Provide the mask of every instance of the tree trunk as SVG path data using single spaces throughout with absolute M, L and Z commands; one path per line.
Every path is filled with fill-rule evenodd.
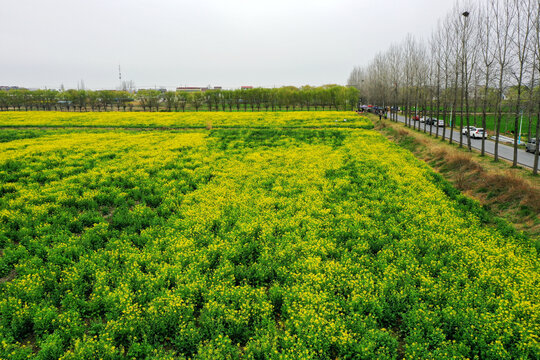
M 464 67 L 462 63 L 461 84 L 461 91 L 460 112 L 460 127 L 459 131 L 460 135 L 459 146 L 461 149 L 463 146 L 463 129 L 464 109 L 464 91 L 465 85 L 464 80 L 465 82 L 464 71 Z
M 469 129 L 470 125 L 470 119 L 469 98 L 468 85 L 469 81 L 468 76 L 466 73 L 465 93 L 465 107 L 466 119 L 467 129 Z M 469 151 L 472 151 L 471 144 L 471 136 L 470 131 L 467 131 L 467 146 Z M 465 60 L 465 68 L 467 72 L 467 64 Z
M 502 111 L 503 79 L 504 74 L 502 68 L 499 78 L 499 85 L 497 103 L 497 109 L 495 129 L 496 137 L 495 142 L 494 157 L 494 161 L 498 162 L 498 151 L 500 131 L 500 127 L 502 118 Z
M 440 70 L 438 66 L 437 75 L 436 94 L 436 107 L 437 105 L 436 114 L 437 123 L 436 126 L 436 133 L 435 138 L 438 138 L 439 132 L 439 125 L 438 121 L 440 116 Z
M 535 141 L 536 139 L 535 145 L 534 160 L 533 171 L 533 175 L 538 175 L 538 168 L 539 156 L 540 136 L 540 102 L 538 105 L 537 119 L 536 126 L 536 130 Z
M 455 125 L 455 122 L 457 110 L 457 102 L 458 90 L 457 86 L 458 76 L 459 74 L 457 70 L 457 62 L 456 65 L 455 72 L 455 76 L 454 87 L 455 85 L 454 91 L 454 95 L 453 100 L 451 117 L 450 122 L 451 122 L 450 126 L 450 130 L 449 143 L 452 144 L 453 142 L 453 133 Z
M 487 104 L 489 77 L 489 73 L 486 69 L 486 79 L 484 93 L 484 97 L 482 107 L 482 126 L 484 129 L 486 135 L 487 133 L 487 123 L 486 119 L 487 115 L 486 112 L 487 108 Z M 482 137 L 481 144 L 481 156 L 485 156 L 485 137 Z
M 514 132 L 514 136 L 513 157 L 513 161 L 512 166 L 515 167 L 517 166 L 518 148 L 518 140 L 519 136 L 518 132 L 520 132 L 519 124 L 520 114 L 521 91 L 522 75 L 522 67 L 521 69 L 520 77 L 518 83 L 518 90 L 517 97 L 515 105 L 515 111 Z

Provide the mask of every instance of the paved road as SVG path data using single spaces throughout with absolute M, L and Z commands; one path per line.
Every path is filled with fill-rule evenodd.
M 534 154 L 526 152 L 527 151 L 518 148 L 518 158 L 517 160 L 518 164 L 532 168 L 534 163 Z M 513 160 L 513 147 L 499 143 L 499 157 L 511 161 Z M 485 145 L 485 152 L 492 155 L 494 154 L 495 142 L 486 138 Z M 481 148 L 481 139 L 471 139 L 471 147 L 480 150 Z M 459 131 L 453 131 L 452 137 L 455 142 L 459 144 L 460 135 Z M 424 126 L 426 127 L 426 132 L 429 133 L 430 126 L 416 121 L 416 127 L 420 126 L 420 128 L 423 132 Z M 439 128 L 433 125 L 432 130 L 433 134 L 438 131 L 439 136 L 442 136 L 443 127 Z M 464 134 L 463 139 L 463 144 L 465 148 L 467 145 L 467 138 Z M 404 123 L 406 119 L 402 116 L 398 116 L 398 121 Z M 446 128 L 446 137 L 448 137 L 450 132 L 450 128 Z

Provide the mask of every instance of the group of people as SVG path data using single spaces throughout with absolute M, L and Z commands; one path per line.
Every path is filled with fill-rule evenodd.
M 374 113 L 379 116 L 379 120 L 380 120 L 384 117 L 386 120 L 387 116 L 387 111 L 389 111 L 385 108 L 378 108 L 374 110 Z M 358 114 L 362 114 L 362 113 L 366 112 L 366 108 L 362 107 L 359 107 L 357 111 Z M 371 110 L 367 110 L 368 112 Z

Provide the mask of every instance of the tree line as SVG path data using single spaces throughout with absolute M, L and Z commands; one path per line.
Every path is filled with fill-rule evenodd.
M 403 113 L 407 127 L 416 127 L 413 117 L 418 114 L 442 119 L 452 129 L 459 127 L 460 133 L 459 147 L 466 145 L 471 150 L 470 136 L 461 134 L 464 126 L 478 125 L 486 129 L 488 121 L 493 121 L 493 130 L 495 134 L 495 162 L 499 159 L 498 154 L 502 123 L 510 121 L 514 144 L 513 166 L 517 166 L 519 129 L 536 139 L 536 147 L 533 174 L 538 174 L 538 162 L 540 126 L 540 2 L 536 0 L 479 0 L 456 3 L 452 9 L 438 24 L 426 40 L 419 40 L 409 34 L 401 43 L 391 45 L 387 50 L 376 55 L 367 66 L 355 67 L 349 76 L 348 84 L 358 88 L 362 101 L 390 107 L 392 119 L 397 121 L 399 108 Z M 482 138 L 481 155 L 485 154 L 485 142 Z M 441 137 L 446 138 L 445 127 Z M 428 129 L 432 134 L 432 124 Z M 447 139 L 452 144 L 452 136 Z
M 304 86 L 299 88 L 291 86 L 276 88 L 260 88 L 229 90 L 213 89 L 188 93 L 183 91 L 163 91 L 152 89 L 141 89 L 134 93 L 130 93 L 126 91 L 104 90 L 95 91 L 70 89 L 65 91 L 53 90 L 41 90 L 13 89 L 0 91 L 0 110 L 6 111 L 11 110 L 96 111 L 131 111 L 135 109 L 145 111 L 244 111 L 335 110 L 353 110 L 357 108 L 359 89 L 351 86 L 326 85 L 318 87 Z

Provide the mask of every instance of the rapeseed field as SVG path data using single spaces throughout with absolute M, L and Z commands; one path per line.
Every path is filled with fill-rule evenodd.
M 327 127 L 373 128 L 373 124 L 365 118 L 358 117 L 354 112 L 340 111 L 331 112 L 315 111 L 267 112 L 187 112 L 183 113 L 173 112 L 152 113 L 148 112 L 49 112 L 30 111 L 26 112 L 0 112 L 0 126 L 23 127 L 41 126 L 52 127 L 126 127 L 130 128 L 147 127 L 194 128 L 222 128 L 234 127 L 269 128 Z
M 185 131 L 79 130 L 52 129 L 0 130 L 0 334 L 0 359 L 140 359 L 398 359 L 504 359 L 540 357 L 539 285 L 537 252 L 528 239 L 499 222 L 493 226 L 488 214 L 413 156 L 370 129 L 368 120 L 353 114 L 317 113 L 325 127 L 308 117 L 298 123 L 271 113 L 262 116 L 266 127 L 252 126 L 247 113 L 235 119 L 203 113 L 152 119 L 151 113 L 131 120 L 115 118 L 122 127 L 196 127 L 210 120 L 226 127 Z M 112 125 L 108 114 L 91 114 L 82 119 L 31 113 L 31 125 L 59 125 L 62 121 L 81 127 L 98 120 L 103 127 Z M 9 114 L 18 125 L 25 123 L 24 113 Z M 8 115 L 2 114 L 0 121 L 6 126 Z

